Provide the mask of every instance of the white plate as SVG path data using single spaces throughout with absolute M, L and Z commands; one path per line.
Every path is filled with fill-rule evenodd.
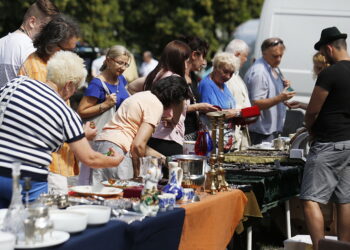
M 121 180 L 116 180 L 116 181 L 113 185 L 109 184 L 109 182 L 107 180 L 100 183 L 104 184 L 102 185 L 108 186 L 125 188 L 126 187 L 136 187 L 141 186 L 144 184 L 137 182 L 133 181 Z
M 0 227 L 2 225 L 5 217 L 8 209 L 0 209 Z
M 70 238 L 70 234 L 66 232 L 60 231 L 53 231 L 51 237 L 50 233 L 46 233 L 44 237 L 44 241 L 42 242 L 37 242 L 34 244 L 30 245 L 26 245 L 25 242 L 21 242 L 15 245 L 15 249 L 27 249 L 40 248 L 52 246 L 60 244 L 66 241 Z
M 102 187 L 101 191 L 97 192 L 93 192 L 92 190 L 92 186 L 73 186 L 75 187 L 71 187 L 70 190 L 77 193 L 85 195 L 89 195 L 108 196 L 112 196 L 117 195 L 123 192 L 123 190 L 119 188 L 111 187 Z

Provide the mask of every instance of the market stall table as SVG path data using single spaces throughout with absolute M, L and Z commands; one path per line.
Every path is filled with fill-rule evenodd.
M 215 195 L 206 195 L 201 197 L 201 201 L 199 202 L 187 204 L 182 206 L 186 212 L 179 249 L 185 250 L 192 249 L 202 249 L 219 250 L 226 249 L 226 247 L 230 241 L 237 226 L 243 218 L 243 214 L 247 201 L 245 194 L 241 190 L 235 189 L 235 190 L 224 192 L 220 192 Z
M 304 164 L 302 160 L 290 160 L 287 152 L 283 151 L 250 151 L 248 150 L 225 155 L 225 162 L 226 178 L 229 183 L 234 184 L 248 184 L 252 186 L 252 188 L 260 207 L 261 213 L 263 213 L 283 202 L 285 203 L 287 237 L 291 238 L 290 216 L 289 199 L 299 194 Z M 252 235 L 251 227 L 248 227 L 247 231 L 248 245 L 247 249 L 251 249 Z
M 134 250 L 141 249 L 178 249 L 185 214 L 185 210 L 181 208 L 176 208 L 174 210 L 160 213 L 155 217 L 150 217 L 145 219 L 141 222 L 136 222 L 129 224 L 121 221 L 115 220 L 109 222 L 105 225 L 92 227 L 89 227 L 81 233 L 77 234 L 72 234 L 70 239 L 66 242 L 58 246 L 49 248 L 47 249 L 64 250 L 78 250 L 76 249 L 91 250 L 101 249 L 106 250 L 125 250 L 130 249 Z

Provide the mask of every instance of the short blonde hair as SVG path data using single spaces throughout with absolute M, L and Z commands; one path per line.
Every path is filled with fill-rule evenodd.
M 213 65 L 214 69 L 221 69 L 222 67 L 227 65 L 233 68 L 234 72 L 235 71 L 239 70 L 240 65 L 240 61 L 238 57 L 234 56 L 232 53 L 224 52 L 220 52 L 215 55 L 213 59 Z
M 113 58 L 113 59 L 124 55 L 128 57 L 129 59 L 129 63 L 131 60 L 131 54 L 124 46 L 118 45 L 114 45 L 116 46 L 112 46 L 108 51 L 106 55 L 106 57 Z M 107 68 L 106 59 L 100 69 L 101 72 Z
M 87 75 L 87 71 L 84 64 L 84 60 L 74 53 L 69 51 L 58 51 L 52 56 L 48 62 L 47 67 L 48 72 L 47 75 L 47 80 L 52 82 L 57 85 L 58 89 L 60 89 L 64 87 L 66 83 L 72 81 L 77 88 L 84 83 Z

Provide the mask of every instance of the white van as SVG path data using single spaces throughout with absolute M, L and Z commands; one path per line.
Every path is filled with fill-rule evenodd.
M 254 55 L 255 59 L 261 57 L 261 51 L 260 46 L 264 39 L 271 37 L 278 37 L 282 39 L 286 47 L 286 50 L 281 63 L 280 68 L 286 79 L 290 80 L 294 89 L 298 93 L 294 99 L 301 101 L 308 102 L 314 86 L 314 82 L 312 70 L 313 65 L 312 61 L 312 57 L 316 52 L 313 45 L 319 40 L 322 29 L 332 26 L 336 26 L 343 33 L 347 33 L 348 37 L 347 42 L 350 47 L 350 0 L 265 0 L 261 14 L 259 27 L 255 46 Z

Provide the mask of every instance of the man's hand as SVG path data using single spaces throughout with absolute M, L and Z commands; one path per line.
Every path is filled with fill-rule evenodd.
M 287 88 L 291 86 L 291 82 L 288 80 L 283 79 L 282 82 L 283 80 L 283 84 L 285 88 Z
M 291 91 L 291 92 L 287 90 L 288 88 L 287 86 L 279 95 L 279 96 L 281 100 L 281 102 L 287 101 L 288 100 L 295 96 L 296 92 L 295 91 Z

